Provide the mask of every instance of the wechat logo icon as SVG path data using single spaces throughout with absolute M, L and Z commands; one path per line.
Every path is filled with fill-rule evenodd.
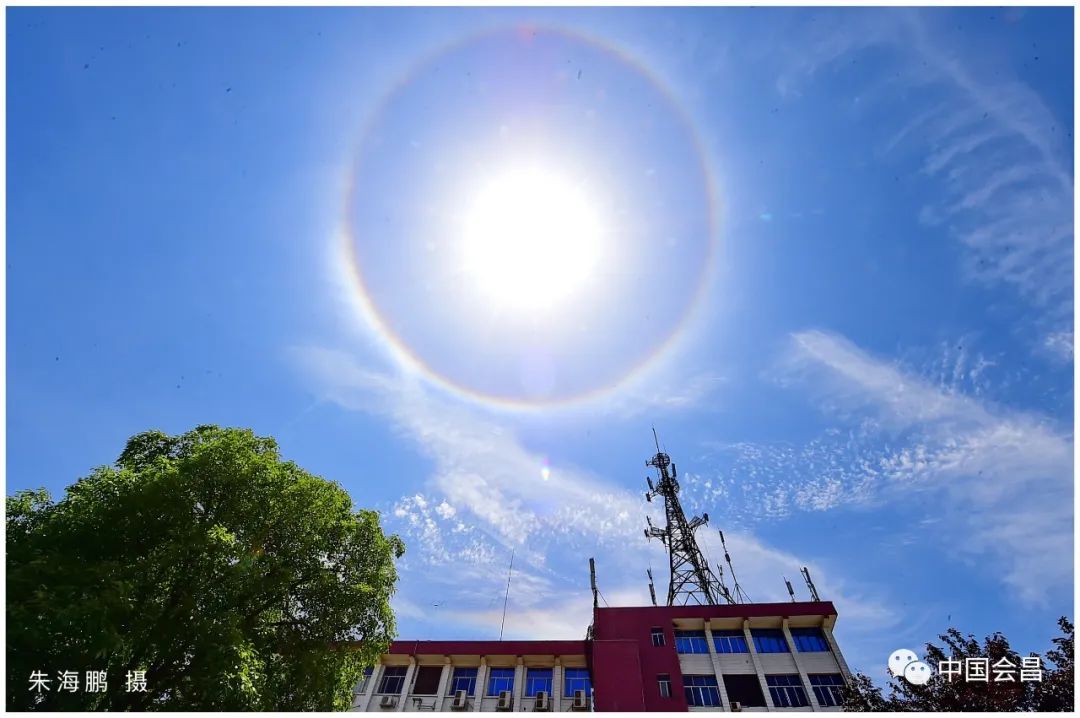
M 919 660 L 915 653 L 908 649 L 898 649 L 891 654 L 888 661 L 888 670 L 893 676 L 904 679 L 914 685 L 924 685 L 929 682 L 931 675 L 931 669 L 927 664 Z

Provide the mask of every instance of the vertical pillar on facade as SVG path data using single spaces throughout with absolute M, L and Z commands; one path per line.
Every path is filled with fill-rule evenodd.
M 442 702 L 447 693 L 452 674 L 452 669 L 451 660 L 448 656 L 444 658 L 444 663 L 438 687 L 435 704 L 435 710 L 442 711 Z
M 524 693 L 525 669 L 523 662 L 523 658 L 519 656 L 515 668 L 514 683 L 513 687 L 512 710 L 516 711 L 523 710 L 523 704 L 522 702 Z
M 354 703 L 353 710 L 367 712 L 370 708 L 370 702 L 376 687 L 381 679 L 382 671 L 382 665 L 379 663 L 373 666 L 372 674 L 362 693 L 354 698 Z
M 830 627 L 826 625 L 822 625 L 821 629 L 829 646 L 834 658 L 840 669 L 846 683 L 850 685 L 852 680 L 850 671 L 843 656 L 842 655 L 834 638 Z
M 364 692 L 364 698 L 356 708 L 358 710 L 368 710 L 372 709 L 372 701 L 375 700 L 375 693 L 379 687 L 379 683 L 382 679 L 383 665 L 377 662 L 372 670 L 372 679 Z
M 706 620 L 705 628 L 705 632 L 710 658 L 717 683 L 721 704 L 730 710 L 730 702 L 726 691 L 726 687 L 723 680 L 723 675 L 718 655 L 716 652 L 710 625 Z
M 475 692 L 475 697 L 473 711 L 480 711 L 482 706 L 482 702 L 486 692 L 487 672 L 486 657 L 481 657 L 480 664 L 478 671 Z
M 808 702 L 812 710 L 816 711 L 819 706 L 816 696 L 813 690 L 806 672 L 800 660 L 800 656 L 790 631 L 789 623 L 789 619 L 785 617 L 782 621 L 782 631 L 796 666 L 804 690 L 807 694 Z
M 753 665 L 761 687 L 766 706 L 773 711 L 776 707 L 774 703 L 764 674 L 759 661 L 758 656 L 749 625 L 749 620 L 744 618 L 743 623 L 743 631 Z
M 409 656 L 409 663 L 398 699 L 398 703 L 395 710 L 399 712 L 404 711 L 406 699 L 411 691 L 412 685 L 411 685 L 416 672 L 417 662 L 415 656 Z
M 560 712 L 561 708 L 563 689 L 563 670 L 560 657 L 555 657 L 552 675 L 552 689 L 551 704 L 553 712 Z

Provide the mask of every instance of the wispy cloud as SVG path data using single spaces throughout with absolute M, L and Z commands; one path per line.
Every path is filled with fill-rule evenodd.
M 910 119 L 892 128 L 887 120 L 878 155 L 883 160 L 917 159 L 925 176 L 936 184 L 935 199 L 921 209 L 922 222 L 941 226 L 966 249 L 962 273 L 970 280 L 1013 287 L 1036 311 L 1042 336 L 1032 344 L 1040 354 L 1068 361 L 1072 356 L 1073 236 L 1073 179 L 1064 118 L 1057 117 L 1040 95 L 1007 67 L 952 34 L 947 40 L 935 25 L 942 12 L 899 8 L 873 11 L 842 11 L 821 16 L 803 43 L 789 49 L 792 54 L 780 74 L 777 86 L 782 93 L 793 93 L 842 60 L 872 51 L 887 57 L 893 71 L 883 71 L 875 80 L 889 85 L 888 95 L 872 91 L 866 95 L 880 103 L 904 97 L 917 108 Z
M 583 637 L 591 606 L 585 557 L 597 556 L 603 601 L 612 605 L 642 605 L 648 601 L 644 570 L 650 564 L 657 568 L 657 591 L 663 601 L 666 559 L 657 544 L 642 539 L 643 518 L 650 507 L 639 494 L 578 468 L 553 466 L 547 482 L 540 475 L 543 457 L 527 449 L 506 425 L 478 411 L 435 396 L 408 378 L 368 372 L 343 352 L 306 347 L 293 352 L 326 401 L 390 417 L 400 431 L 436 461 L 434 471 L 420 486 L 406 486 L 388 516 L 411 539 L 406 561 L 418 571 L 404 571 L 405 617 L 454 623 L 464 631 L 495 631 L 500 622 L 510 549 L 516 551 L 506 628 L 507 637 Z M 850 631 L 892 623 L 897 613 L 864 593 L 853 592 L 823 566 L 764 545 L 744 529 L 724 527 L 729 546 L 740 562 L 740 581 L 756 600 L 786 600 L 781 575 L 796 575 L 801 565 L 813 565 L 823 593 L 846 615 Z M 722 556 L 715 530 L 698 532 L 704 549 L 711 556 Z M 419 609 L 414 596 L 420 590 L 433 601 L 430 610 Z M 554 565 L 553 556 L 572 557 L 569 564 Z M 688 496 L 687 511 L 700 510 Z M 421 588 L 410 577 L 423 576 Z M 640 577 L 628 583 L 626 576 Z
M 957 535 L 949 543 L 974 558 L 992 557 L 1004 570 L 1003 580 L 1025 601 L 1040 601 L 1048 591 L 1068 586 L 1072 579 L 1072 441 L 1070 431 L 1040 416 L 996 406 L 935 385 L 889 361 L 876 358 L 838 335 L 808 330 L 792 336 L 791 353 L 785 363 L 787 378 L 811 387 L 822 404 L 850 422 L 860 422 L 848 435 L 852 442 L 825 441 L 824 462 L 809 482 L 791 482 L 767 487 L 771 494 L 800 509 L 830 508 L 845 503 L 903 501 L 917 494 L 931 492 L 941 498 L 940 508 Z
M 429 483 L 454 516 L 442 516 L 434 507 L 411 502 L 410 509 L 422 509 L 422 522 L 432 536 L 440 523 L 478 521 L 505 547 L 523 546 L 527 538 L 535 561 L 542 561 L 541 541 L 554 535 L 578 533 L 603 541 L 616 541 L 637 530 L 643 501 L 576 467 L 552 466 L 545 476 L 543 454 L 528 450 L 504 424 L 475 409 L 435 395 L 405 375 L 382 375 L 365 370 L 344 352 L 315 348 L 297 350 L 294 354 L 319 385 L 325 399 L 349 408 L 390 416 L 399 430 L 435 461 L 436 467 Z

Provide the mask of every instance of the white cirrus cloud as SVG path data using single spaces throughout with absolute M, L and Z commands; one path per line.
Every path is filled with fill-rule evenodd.
M 852 88 L 868 103 L 886 111 L 901 98 L 910 111 L 888 113 L 900 122 L 878 122 L 885 132 L 876 150 L 879 161 L 914 160 L 935 189 L 934 198 L 918 212 L 921 222 L 941 227 L 965 249 L 961 272 L 969 280 L 1012 287 L 1034 310 L 1037 337 L 1031 345 L 1038 353 L 1067 362 L 1072 356 L 1073 270 L 1073 188 L 1071 142 L 1066 141 L 1069 118 L 1061 115 L 1008 64 L 1007 57 L 969 36 L 945 33 L 943 13 L 914 7 L 866 10 L 849 9 L 817 14 L 802 40 L 782 48 L 777 86 L 781 94 L 795 94 L 829 70 L 845 67 L 865 53 L 884 68 L 866 81 L 873 85 Z
M 1006 584 L 1025 601 L 1038 602 L 1050 591 L 1072 586 L 1073 442 L 1070 428 L 1058 426 L 1046 417 L 998 406 L 935 385 L 861 349 L 843 337 L 819 331 L 804 331 L 794 335 L 785 370 L 803 379 L 830 408 L 850 418 L 855 412 L 870 413 L 878 429 L 869 435 L 884 438 L 890 444 L 863 441 L 852 456 L 849 446 L 834 445 L 837 456 L 848 456 L 848 464 L 806 491 L 800 508 L 830 507 L 844 502 L 849 489 L 853 500 L 900 501 L 917 493 L 932 492 L 942 499 L 941 509 L 956 528 L 950 544 L 975 559 L 993 558 Z M 821 475 L 829 476 L 826 463 Z

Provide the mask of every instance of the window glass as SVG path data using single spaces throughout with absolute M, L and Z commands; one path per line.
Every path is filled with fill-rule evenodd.
M 452 696 L 457 690 L 465 690 L 468 696 L 472 697 L 474 695 L 478 672 L 478 668 L 474 667 L 469 668 L 465 667 L 456 667 L 451 680 L 450 692 Z
M 671 696 L 671 683 L 669 674 L 659 674 L 658 679 L 659 695 L 662 697 L 667 698 Z
M 490 696 L 498 696 L 501 691 L 513 691 L 515 668 L 491 668 L 489 677 L 487 695 Z
M 684 689 L 688 706 L 721 706 L 716 677 L 707 675 L 686 675 L 684 679 Z
M 841 706 L 843 702 L 843 694 L 844 680 L 840 674 L 810 674 L 808 677 L 814 693 L 820 706 Z
M 553 669 L 549 668 L 528 668 L 526 676 L 525 697 L 534 697 L 540 691 L 546 692 L 550 696 L 552 693 Z
M 820 628 L 792 628 L 791 631 L 793 641 L 798 652 L 826 652 L 830 650 L 825 636 Z
M 709 653 L 704 631 L 693 631 L 677 630 L 674 632 L 676 649 L 678 653 L 687 654 L 705 654 Z
M 807 695 L 799 677 L 796 673 L 785 675 L 766 675 L 766 681 L 775 706 L 780 707 L 803 707 L 809 705 Z
M 789 652 L 787 641 L 781 630 L 777 629 L 752 629 L 751 632 L 755 646 L 755 650 L 759 653 L 784 653 Z
M 391 666 L 384 669 L 380 683 L 378 692 L 381 694 L 400 694 L 404 683 L 407 667 L 395 667 Z
M 718 653 L 747 653 L 748 649 L 744 633 L 740 630 L 712 631 L 715 651 Z
M 564 695 L 572 698 L 576 690 L 584 690 L 587 696 L 591 696 L 591 682 L 587 668 L 566 668 L 564 671 Z
M 665 645 L 665 637 L 662 629 L 654 627 L 651 632 L 652 645 L 657 647 Z

